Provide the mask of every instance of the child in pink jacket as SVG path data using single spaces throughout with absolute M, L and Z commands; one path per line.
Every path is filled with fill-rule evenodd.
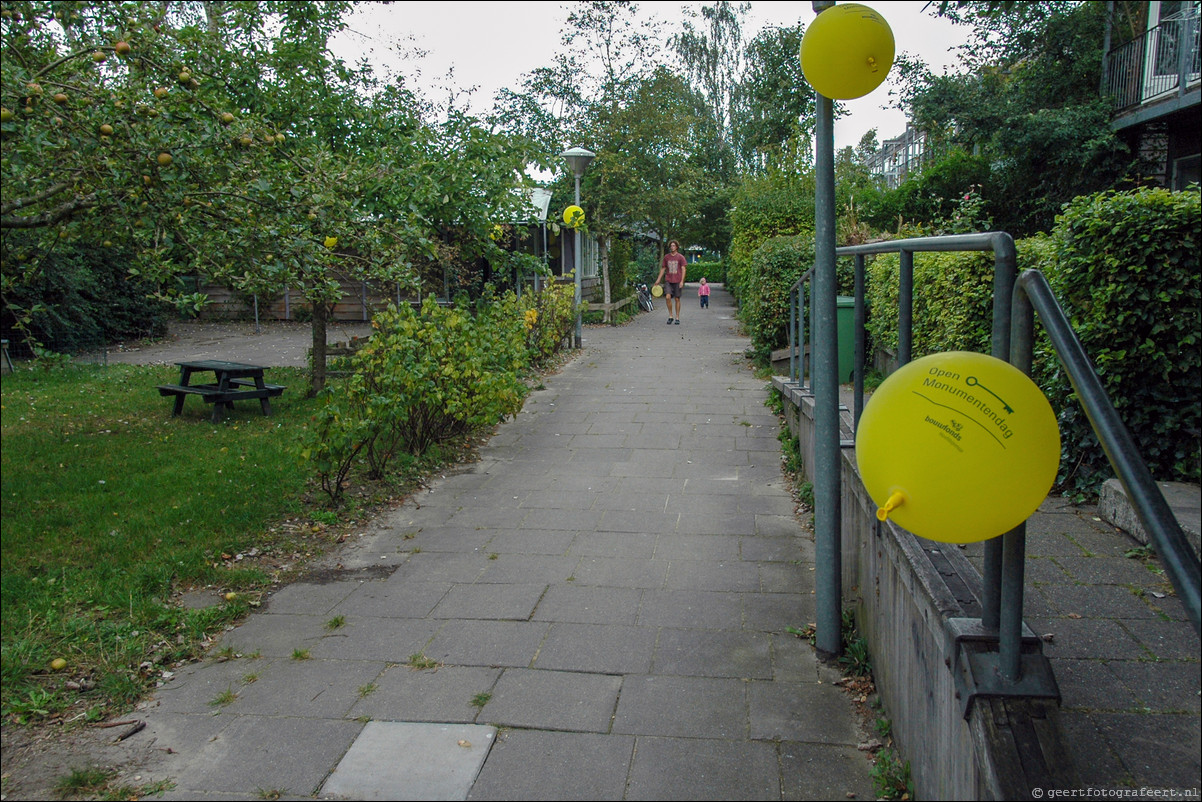
M 709 304 L 710 288 L 704 276 L 700 281 L 698 292 L 700 301 L 701 308 L 708 308 Z

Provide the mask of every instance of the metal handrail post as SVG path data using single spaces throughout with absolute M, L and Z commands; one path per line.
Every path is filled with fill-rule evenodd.
M 799 282 L 790 290 L 790 311 L 788 333 L 789 363 L 789 379 L 797 382 L 797 362 L 796 358 L 797 326 L 798 288 Z
M 1014 295 L 1024 295 L 1037 312 L 1074 391 L 1111 465 L 1124 487 L 1157 552 L 1163 561 L 1171 582 L 1182 601 L 1196 632 L 1202 632 L 1200 613 L 1202 609 L 1202 569 L 1176 518 L 1152 476 L 1128 430 L 1119 417 L 1081 343 L 1055 298 L 1043 274 L 1036 270 L 1026 270 L 1018 279 Z
M 902 249 L 899 254 L 899 294 L 898 298 L 899 308 L 898 361 L 900 367 L 910 363 L 912 356 L 913 328 L 913 262 L 914 254 L 912 250 Z
M 865 279 L 865 258 L 861 253 L 854 256 L 854 295 L 855 301 L 853 325 L 854 329 L 854 354 L 853 358 L 854 372 L 853 433 L 857 430 L 864 403 L 864 364 L 866 356 L 865 330 L 866 326 Z

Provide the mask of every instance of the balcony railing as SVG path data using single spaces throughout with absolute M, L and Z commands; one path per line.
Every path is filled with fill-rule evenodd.
M 1165 21 L 1133 40 L 1111 50 L 1106 56 L 1103 91 L 1115 98 L 1116 108 L 1121 111 L 1176 93 L 1181 93 L 1199 81 L 1199 17 L 1194 14 L 1187 17 Z

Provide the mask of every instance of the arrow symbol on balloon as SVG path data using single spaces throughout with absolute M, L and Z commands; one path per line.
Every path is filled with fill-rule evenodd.
M 1014 414 L 1014 409 L 1003 399 L 987 387 L 979 382 L 977 378 L 973 376 L 968 376 L 965 381 L 968 386 L 979 386 L 991 395 L 992 395 L 1000 402 L 1007 413 Z

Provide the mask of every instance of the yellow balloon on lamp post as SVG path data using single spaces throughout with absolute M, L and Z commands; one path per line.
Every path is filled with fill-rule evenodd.
M 563 214 L 563 220 L 565 224 L 574 229 L 581 227 L 584 222 L 584 212 L 582 208 L 576 205 L 570 205 L 565 210 Z
M 895 41 L 888 23 L 873 9 L 856 2 L 829 7 L 818 15 L 804 33 L 800 48 L 801 65 L 807 82 L 818 92 L 827 98 L 845 100 L 859 98 L 873 91 L 885 80 L 895 57 Z
M 968 352 L 946 352 L 914 360 L 896 371 L 874 392 L 861 417 L 855 438 L 856 460 L 865 488 L 878 507 L 877 518 L 892 520 L 912 533 L 935 541 L 958 543 L 976 542 L 1003 534 L 1026 520 L 1045 499 L 1058 471 L 1061 442 L 1055 415 L 1039 387 L 1019 369 L 993 356 Z

